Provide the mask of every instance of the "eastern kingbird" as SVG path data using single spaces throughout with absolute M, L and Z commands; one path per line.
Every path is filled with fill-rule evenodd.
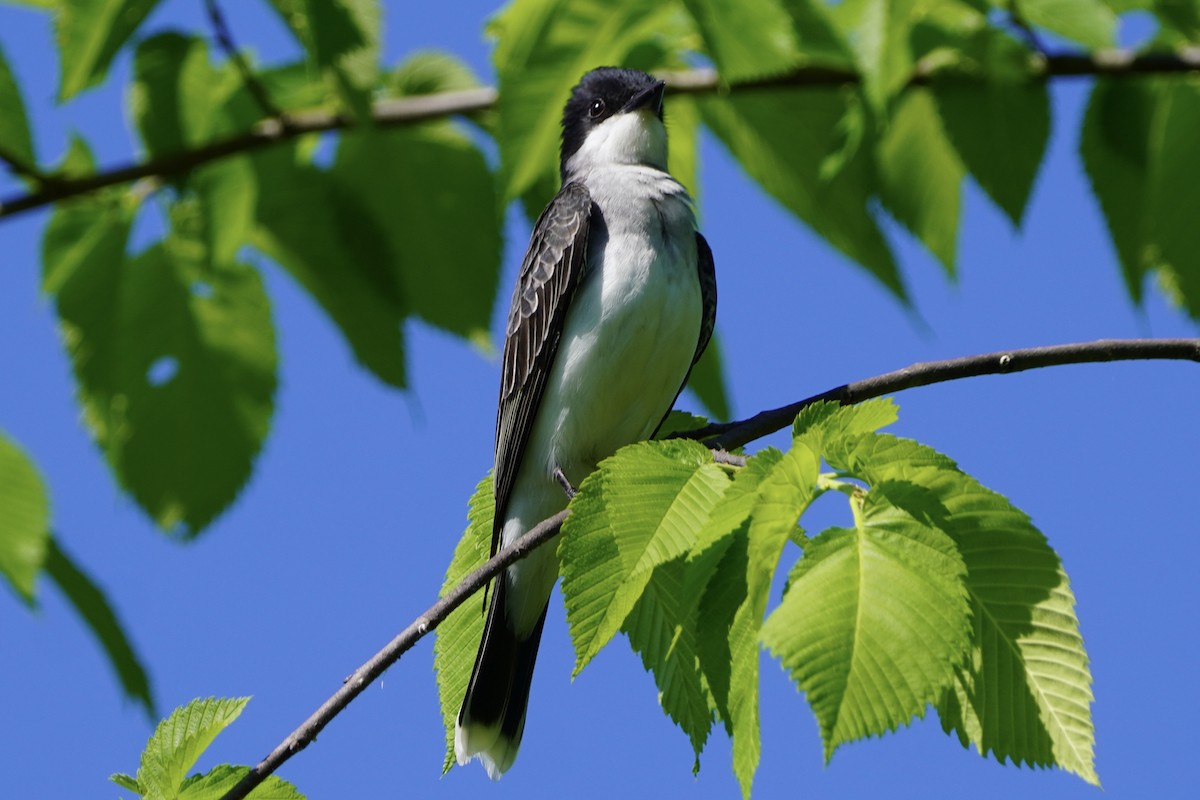
M 563 187 L 538 218 L 514 289 L 507 323 L 497 421 L 494 474 L 495 512 L 491 548 L 493 554 L 566 505 L 565 487 L 576 486 L 617 448 L 652 436 L 669 411 L 710 339 L 716 312 L 716 284 L 711 250 L 697 230 L 691 197 L 667 171 L 667 138 L 661 115 L 665 83 L 636 70 L 603 67 L 585 74 L 564 107 L 560 169 Z M 456 725 L 455 750 L 459 765 L 478 757 L 493 780 L 513 765 L 522 736 L 535 658 L 558 565 L 553 547 L 544 547 L 509 568 L 497 579 L 478 654 Z

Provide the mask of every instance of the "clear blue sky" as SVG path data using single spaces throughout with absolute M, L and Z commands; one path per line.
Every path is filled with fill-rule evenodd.
M 51 488 L 54 528 L 64 547 L 104 586 L 149 667 L 163 713 L 197 696 L 255 696 L 200 764 L 256 762 L 313 710 L 351 671 L 432 602 L 465 517 L 466 498 L 491 461 L 498 365 L 456 340 L 416 324 L 409 328 L 411 393 L 389 391 L 356 365 L 336 329 L 284 273 L 263 263 L 280 340 L 281 376 L 274 426 L 245 494 L 199 541 L 185 547 L 166 540 L 117 488 L 81 424 L 51 305 L 38 292 L 39 245 L 45 211 L 0 222 L 0 427 L 34 457 Z M 765 741 L 756 797 L 1133 798 L 1184 796 L 1194 784 L 1198 585 L 1200 550 L 1195 504 L 1200 431 L 1195 418 L 1200 369 L 1184 362 L 1079 366 L 960 382 L 901 394 L 898 432 L 936 447 L 1030 514 L 1059 552 L 1071 577 L 1094 676 L 1097 764 L 1105 794 L 1064 773 L 1001 766 L 962 749 L 931 717 L 891 736 L 844 747 L 825 769 L 814 718 L 780 668 L 764 655 L 761 701 Z M 859 269 L 831 250 L 751 184 L 711 138 L 703 147 L 702 226 L 715 254 L 722 299 L 719 318 L 736 412 L 740 416 L 913 362 L 1014 347 L 1127 336 L 1195 336 L 1195 328 L 1151 291 L 1143 309 L 1132 308 L 1075 150 L 1087 82 L 1055 85 L 1053 135 L 1021 233 L 972 185 L 966 191 L 956 284 L 896 227 L 890 227 L 923 327 Z M 389 797 L 735 797 L 727 739 L 714 735 L 695 780 L 687 740 L 656 707 L 654 683 L 621 639 L 575 679 L 561 604 L 554 602 L 547 624 L 521 757 L 510 774 L 493 786 L 476 765 L 439 779 L 443 742 L 428 640 L 407 656 L 280 773 L 312 798 Z M 0 683 L 7 697 L 0 741 L 5 797 L 94 798 L 129 796 L 105 778 L 114 771 L 134 772 L 151 726 L 139 710 L 123 702 L 103 656 L 52 586 L 44 582 L 36 614 L 0 591 Z M 121 105 L 130 57 L 119 58 L 112 81 L 60 110 L 52 105 L 57 72 L 50 26 L 41 14 L 0 5 L 0 41 L 25 90 L 42 155 L 57 158 L 72 128 L 85 133 L 104 164 L 128 157 L 132 144 Z M 388 3 L 387 58 L 393 62 L 417 47 L 446 48 L 492 80 L 483 26 L 489 3 Z M 226 2 L 235 35 L 272 60 L 296 49 L 263 3 Z M 169 0 L 145 29 L 202 26 L 201 3 Z M 513 213 L 494 330 L 527 237 L 528 224 Z M 844 510 L 831 501 L 814 510 L 809 530 L 846 522 Z

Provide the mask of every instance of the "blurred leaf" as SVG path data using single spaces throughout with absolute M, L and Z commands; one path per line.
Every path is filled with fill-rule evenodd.
M 829 7 L 819 0 L 783 0 L 783 6 L 790 16 L 798 39 L 799 63 L 850 68 L 854 66 L 853 55 L 849 46 L 829 15 Z
M 213 118 L 215 79 L 209 63 L 206 43 L 201 39 L 174 33 L 163 33 L 142 41 L 137 47 L 134 58 L 134 74 L 128 97 L 129 112 L 150 155 L 160 155 L 179 152 L 208 140 Z
M 874 484 L 863 500 L 850 498 L 858 506 L 855 528 L 830 528 L 809 542 L 790 575 L 784 600 L 762 627 L 762 641 L 782 662 L 804 692 L 820 723 L 827 761 L 840 744 L 893 730 L 921 715 L 951 681 L 954 667 L 961 662 L 969 642 L 970 614 L 962 582 L 967 571 L 952 539 L 935 525 L 926 524 L 925 517 L 943 517 L 946 511 L 930 494 L 903 482 Z
M 253 157 L 258 186 L 257 225 L 253 234 L 254 245 L 283 266 L 323 308 L 341 330 L 359 362 L 387 384 L 402 388 L 406 382 L 402 325 L 406 312 L 394 271 L 390 240 L 360 198 L 328 174 L 298 161 L 295 148 L 276 148 Z
M 673 5 L 645 3 L 640 0 L 576 0 L 514 0 L 489 22 L 489 31 L 497 40 L 494 58 L 500 92 L 498 136 L 501 152 L 501 184 L 503 201 L 515 199 L 547 177 L 557 174 L 561 114 L 571 90 L 585 72 L 599 65 L 616 64 L 648 71 L 664 66 L 662 47 L 643 47 L 649 43 L 675 42 L 680 35 L 681 18 Z M 549 194 L 532 201 L 539 211 L 557 186 L 556 179 L 549 184 Z
M 115 672 L 126 697 L 139 704 L 151 720 L 157 715 L 146 671 L 106 596 L 88 575 L 82 571 L 58 545 L 52 537 L 48 542 L 45 567 L 46 573 L 55 583 L 100 644 Z
M 934 104 L 928 90 L 914 86 L 898 99 L 887 130 L 879 142 L 877 158 L 881 199 L 885 207 L 937 257 L 951 276 L 955 273 L 955 258 L 960 206 L 960 188 L 965 170 L 943 130 Z
M 483 634 L 486 601 L 476 602 L 469 599 L 452 612 L 435 630 L 434 663 L 446 739 L 446 749 L 442 774 L 449 771 L 456 761 L 454 741 L 457 717 L 469 683 L 474 662 Z M 469 573 L 481 566 L 490 557 L 494 504 L 493 482 L 490 473 L 477 486 L 469 502 L 468 526 L 456 547 L 439 595 L 443 596 Z
M 267 298 L 257 272 L 240 264 L 213 264 L 198 230 L 202 226 L 198 206 L 190 202 L 176 205 L 171 236 L 131 259 L 123 254 L 130 221 L 127 211 L 81 206 L 58 209 L 46 231 L 44 250 L 47 289 L 56 293 L 64 341 L 71 356 L 86 420 L 120 482 L 161 527 L 185 536 L 194 536 L 231 503 L 248 479 L 254 459 L 269 428 L 275 384 L 275 345 Z
M 148 797 L 178 798 L 185 778 L 200 756 L 220 733 L 241 714 L 250 697 L 197 699 L 174 710 L 168 718 L 159 724 L 147 743 L 137 774 L 137 782 Z
M 1154 242 L 1160 251 L 1162 262 L 1169 269 L 1183 302 L 1194 319 L 1200 318 L 1200 232 L 1195 213 L 1200 206 L 1200 149 L 1196 145 L 1196 135 L 1200 128 L 1200 85 L 1193 81 L 1174 81 L 1165 85 L 1162 115 L 1159 119 L 1157 156 L 1152 170 L 1150 203 Z
M 840 26 L 843 35 L 852 48 L 861 74 L 865 95 L 875 109 L 883 109 L 889 99 L 908 83 L 913 67 L 913 57 L 910 44 L 910 34 L 917 17 L 919 0 L 864 0 L 856 3 L 847 2 L 830 8 L 829 13 Z
M 777 0 L 743 0 L 735 4 L 714 0 L 684 0 L 684 6 L 695 21 L 704 43 L 704 50 L 711 58 L 722 78 L 727 83 L 781 73 L 793 66 L 796 60 L 797 44 L 789 18 Z
M 36 168 L 37 162 L 32 138 L 20 89 L 4 55 L 3 49 L 0 47 L 0 154 L 17 159 L 22 166 L 29 168 Z
M 1091 98 L 1081 139 L 1081 153 L 1094 191 L 1103 209 L 1132 298 L 1139 301 L 1145 272 L 1157 269 L 1193 317 L 1200 317 L 1200 230 L 1187 210 L 1199 201 L 1200 160 L 1192 143 L 1193 126 L 1200 124 L 1200 86 L 1190 81 L 1132 82 L 1098 82 Z
M 271 4 L 307 51 L 318 68 L 328 69 L 333 78 L 332 84 L 360 117 L 369 110 L 370 92 L 378 80 L 378 66 L 381 50 L 382 9 L 376 0 L 270 0 Z
M 1151 237 L 1149 172 L 1152 146 L 1151 137 L 1158 105 L 1159 94 L 1154 85 L 1138 81 L 1097 81 L 1091 94 L 1080 137 L 1080 153 L 1094 193 L 1101 207 L 1121 265 L 1127 289 L 1135 303 L 1141 302 L 1145 274 L 1153 265 L 1150 247 Z
M 387 85 L 391 94 L 403 97 L 458 91 L 474 88 L 480 85 L 480 81 L 468 65 L 451 54 L 435 50 L 413 52 L 392 74 Z
M 808 88 L 705 99 L 701 104 L 704 120 L 751 177 L 769 193 L 843 253 L 865 267 L 902 301 L 906 296 L 892 253 L 869 209 L 874 180 L 869 147 L 862 141 L 867 129 L 865 110 L 854 91 L 837 88 Z
M 400 285 L 408 309 L 432 324 L 485 345 L 489 340 L 489 323 L 498 288 L 501 252 L 501 219 L 495 203 L 496 188 L 485 158 L 469 137 L 453 124 L 445 121 L 395 129 L 365 132 L 342 138 L 333 171 L 347 192 L 357 197 L 380 231 L 387 233 L 392 261 L 386 265 Z
M 701 121 L 699 109 L 694 99 L 685 95 L 674 95 L 664 106 L 664 123 L 667 131 L 669 144 L 668 153 L 668 170 L 673 177 L 688 190 L 695 201 L 700 198 L 699 175 L 699 156 Z
M 983 189 L 1010 219 L 1014 226 L 1019 227 L 1050 133 L 1049 99 L 1045 83 L 1028 75 L 1028 56 L 1024 47 L 1005 35 L 993 30 L 986 30 L 971 39 L 966 50 L 969 60 L 961 64 L 962 71 L 976 79 L 953 75 L 934 80 L 931 86 L 946 133 L 965 166 Z
M 687 385 L 715 420 L 729 420 L 731 416 L 730 405 L 726 385 L 720 338 L 715 332 L 704 353 L 693 367 Z
M 177 796 L 179 800 L 220 800 L 250 772 L 250 767 L 221 764 L 202 775 L 194 775 L 183 781 Z M 269 775 L 247 795 L 247 800 L 305 800 L 305 796 L 298 791 L 294 785 L 274 775 Z
M 158 4 L 160 0 L 73 0 L 56 4 L 55 27 L 61 66 L 59 102 L 64 102 L 80 92 L 97 84 L 103 80 L 114 57 L 146 17 Z
M 570 506 L 572 512 L 564 523 L 558 549 L 567 617 L 576 656 L 574 674 L 578 674 L 622 626 L 650 580 L 654 568 L 688 552 L 700 526 L 729 484 L 726 474 L 712 460 L 710 451 L 698 443 L 682 440 L 642 442 L 624 448 L 602 462 L 597 470 L 584 480 Z
M 1116 14 L 1101 0 L 1013 0 L 1014 5 L 1024 21 L 1092 49 L 1101 49 L 1114 46 L 1117 23 Z
M 36 577 L 52 547 L 49 534 L 50 507 L 48 494 L 34 464 L 13 441 L 0 432 L 0 572 L 23 600 L 32 605 L 35 599 Z
M 241 247 L 249 241 L 254 228 L 257 194 L 256 176 L 248 157 L 232 157 L 208 164 L 194 172 L 189 182 L 201 209 L 202 237 L 213 262 L 217 264 L 227 264 L 234 261 Z
M 1185 41 L 1191 43 L 1200 42 L 1200 0 L 1144 0 L 1145 6 L 1151 6 L 1155 15 L 1163 26 L 1172 30 L 1182 36 Z
M 698 773 L 700 756 L 713 723 L 709 700 L 698 666 L 696 624 L 690 613 L 694 605 L 691 598 L 684 593 L 684 559 L 680 557 L 654 567 L 644 589 L 621 626 L 633 649 L 640 654 L 644 667 L 653 673 L 659 692 L 659 701 L 664 711 L 689 737 L 695 756 L 693 771 Z

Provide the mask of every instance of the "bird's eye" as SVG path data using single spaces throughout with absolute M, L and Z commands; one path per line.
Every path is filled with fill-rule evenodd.
M 604 113 L 606 106 L 604 100 L 600 98 L 596 98 L 589 107 L 588 112 L 590 118 L 595 119 L 600 117 Z

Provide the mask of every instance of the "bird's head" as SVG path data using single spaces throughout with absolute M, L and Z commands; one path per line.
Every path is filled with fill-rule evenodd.
M 575 87 L 564 109 L 561 160 L 562 179 L 565 183 L 570 175 L 598 167 L 621 164 L 644 164 L 665 170 L 667 157 L 666 131 L 662 120 L 663 82 L 641 71 L 611 67 L 601 67 L 587 72 Z

